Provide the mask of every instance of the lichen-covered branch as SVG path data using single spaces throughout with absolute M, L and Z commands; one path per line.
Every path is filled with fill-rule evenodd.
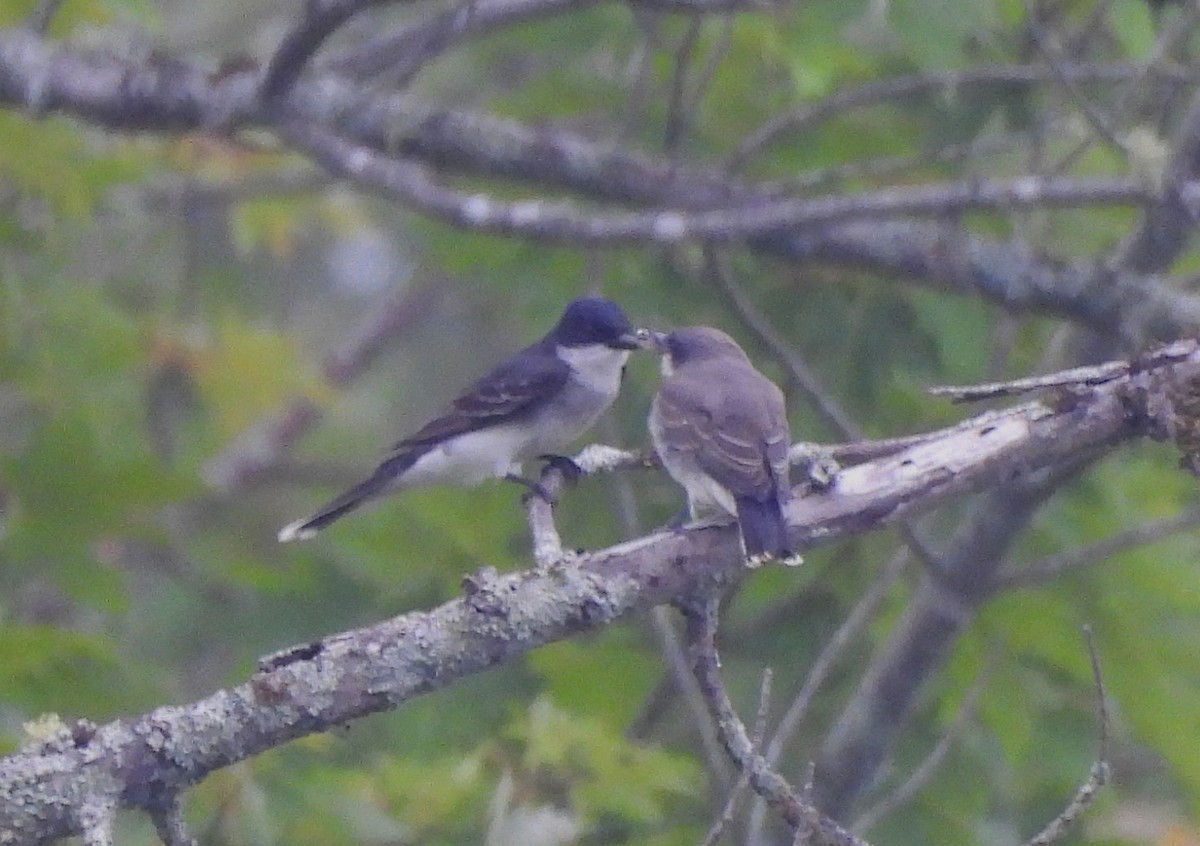
M 569 563 L 501 576 L 486 570 L 464 580 L 464 595 L 437 608 L 410 614 L 292 648 L 263 660 L 259 671 L 245 682 L 189 705 L 166 707 L 98 727 L 81 722 L 0 761 L 0 844 L 30 846 L 73 834 L 101 835 L 105 816 L 96 810 L 119 806 L 143 809 L 159 820 L 170 820 L 178 794 L 213 771 L 298 737 L 398 706 L 414 697 L 502 663 L 535 648 L 663 603 L 680 601 L 723 585 L 743 570 L 737 532 L 731 527 L 707 527 L 678 532 L 660 532 L 575 558 Z M 794 499 L 787 512 L 794 549 L 803 550 L 892 523 L 955 495 L 1019 477 L 1034 477 L 1145 434 L 1161 438 L 1187 428 L 1177 414 L 1200 383 L 1200 344 L 1190 341 L 1173 344 L 1143 359 L 1124 376 L 1046 403 L 1034 402 L 989 414 L 893 455 L 843 470 L 829 489 Z M 618 466 L 629 457 L 610 455 Z

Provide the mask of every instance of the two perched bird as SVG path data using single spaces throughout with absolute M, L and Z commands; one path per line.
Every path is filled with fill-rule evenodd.
M 540 492 L 537 483 L 521 476 L 521 463 L 533 457 L 561 461 L 557 453 L 586 431 L 615 400 L 628 356 L 634 349 L 654 347 L 662 354 L 663 382 L 652 406 L 648 428 L 665 470 L 686 490 L 691 519 L 728 515 L 739 519 L 746 556 L 752 563 L 789 556 L 783 508 L 790 497 L 788 454 L 790 440 L 783 398 L 778 388 L 756 370 L 734 340 L 718 330 L 698 327 L 663 335 L 634 329 L 618 305 L 602 297 L 585 297 L 571 302 L 551 332 L 490 371 L 439 416 L 396 445 L 371 476 L 330 501 L 310 517 L 292 523 L 279 532 L 280 542 L 306 539 L 368 501 L 395 491 L 433 484 L 474 485 L 493 477 L 518 482 Z

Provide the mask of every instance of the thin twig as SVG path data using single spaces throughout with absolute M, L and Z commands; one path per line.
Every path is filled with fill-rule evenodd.
M 1048 42 L 1049 38 L 1038 19 L 1036 11 L 1030 5 L 1029 0 L 1023 0 L 1023 4 L 1029 32 L 1034 45 L 1046 62 L 1057 82 L 1067 94 L 1069 100 L 1075 103 L 1091 126 L 1094 132 L 1127 160 L 1131 157 L 1129 151 L 1110 125 L 1108 118 L 1099 112 L 1082 91 L 1075 79 L 1065 72 L 1062 62 Z
M 701 846 L 715 846 L 733 819 L 737 805 L 749 784 L 749 775 L 744 769 L 730 792 L 720 815 L 714 822 L 704 840 Z M 765 668 L 760 683 L 758 711 L 751 739 L 756 749 L 760 749 L 765 735 L 774 672 L 769 668 Z
M 1119 379 L 1123 379 L 1134 373 L 1181 360 L 1187 356 L 1190 342 L 1176 342 L 1161 345 L 1134 359 L 1109 361 L 1094 365 L 1072 368 L 1043 375 L 1009 381 L 968 386 L 937 386 L 926 389 L 932 395 L 950 397 L 954 403 L 1011 396 L 1051 387 L 1077 387 L 1094 388 Z
M 721 19 L 721 30 L 709 52 L 706 63 L 697 74 L 687 95 L 683 110 L 692 122 L 713 79 L 731 44 L 735 18 L 733 14 L 724 14 Z
M 459 15 L 461 7 L 441 12 L 404 29 L 374 38 L 346 55 L 335 59 L 327 65 L 332 70 L 361 78 L 371 77 L 386 82 L 410 78 L 415 70 L 429 58 L 428 46 L 443 38 L 445 43 L 480 37 L 531 20 L 543 20 L 597 5 L 603 0 L 476 0 L 470 18 Z M 770 8 L 770 0 L 637 0 L 631 6 L 635 16 L 644 11 L 652 13 L 669 12 L 709 14 Z
M 1048 556 L 1023 566 L 1010 566 L 999 572 L 993 583 L 998 589 L 1038 586 L 1055 580 L 1066 574 L 1098 564 L 1125 550 L 1153 543 L 1200 525 L 1200 505 L 1194 505 L 1175 515 L 1146 523 L 1092 543 L 1056 555 Z
M 674 54 L 674 66 L 668 100 L 663 147 L 669 157 L 674 157 L 690 123 L 690 117 L 685 110 L 687 103 L 687 80 L 689 67 L 694 56 L 703 30 L 704 19 L 698 15 L 690 19 L 686 30 Z
M 423 29 L 412 31 L 421 33 L 423 37 L 419 42 L 414 41 L 410 47 L 394 56 L 390 68 L 374 81 L 394 89 L 407 87 L 420 71 L 432 61 L 475 30 L 474 22 L 479 6 L 478 0 L 463 0 L 450 8 L 431 18 Z
M 26 28 L 40 35 L 47 34 L 55 16 L 64 4 L 64 0 L 41 0 L 25 21 Z
M 805 105 L 776 116 L 746 137 L 727 158 L 725 165 L 731 173 L 740 170 L 753 158 L 788 135 L 804 132 L 825 121 L 853 110 L 886 102 L 893 103 L 905 97 L 942 92 L 953 95 L 968 87 L 995 85 L 1027 85 L 1043 83 L 1055 76 L 1051 69 L 1025 64 L 1017 64 L 903 76 L 871 81 L 857 87 L 842 89 L 815 103 Z M 1057 72 L 1075 82 L 1122 82 L 1150 72 L 1145 66 L 1136 63 L 1084 64 L 1059 64 Z M 1154 71 L 1171 78 L 1194 79 L 1194 70 L 1156 69 Z
M 547 464 L 543 469 L 539 479 L 540 493 L 528 495 L 526 503 L 527 519 L 532 539 L 532 553 L 536 568 L 546 570 L 558 566 L 569 557 L 563 546 L 553 515 L 553 502 L 561 492 L 566 482 L 563 472 L 553 464 Z M 590 444 L 573 457 L 572 462 L 585 476 L 630 467 L 644 467 L 648 463 L 641 453 L 619 449 L 601 444 Z
M 1098 753 L 1087 778 L 1061 813 L 1056 817 L 1039 833 L 1025 842 L 1022 846 L 1049 846 L 1060 841 L 1074 822 L 1092 805 L 1100 789 L 1107 783 L 1110 773 L 1108 761 L 1109 753 L 1109 716 L 1107 706 L 1107 698 L 1091 627 L 1085 625 L 1084 632 L 1091 665 L 1096 693 L 1096 703 L 1099 732 Z
M 832 669 L 873 618 L 892 587 L 903 573 L 909 561 L 909 549 L 902 547 L 893 554 L 866 592 L 862 595 L 846 618 L 825 644 L 799 689 L 793 696 L 785 712 L 765 748 L 764 757 L 769 765 L 774 766 L 804 720 L 815 694 L 823 685 Z M 759 843 L 765 819 L 765 807 L 760 803 L 756 803 L 748 822 L 745 843 Z
M 810 803 L 801 797 L 781 775 L 775 772 L 759 752 L 733 706 L 720 675 L 720 661 L 715 644 L 719 599 L 714 595 L 702 599 L 686 611 L 687 637 L 694 672 L 720 733 L 722 742 L 741 772 L 746 773 L 751 787 L 781 814 L 784 821 L 793 832 L 810 831 L 814 841 L 825 846 L 868 846 L 864 842 L 821 813 Z
M 773 355 L 782 364 L 792 386 L 809 400 L 826 422 L 843 438 L 859 442 L 865 438 L 859 426 L 825 389 L 808 365 L 780 335 L 752 302 L 735 278 L 724 255 L 712 244 L 705 244 L 702 250 L 707 277 L 725 297 L 742 323 Z
M 686 653 L 671 618 L 671 611 L 664 605 L 653 610 L 651 617 L 655 633 L 661 647 L 669 671 L 676 684 L 694 727 L 699 735 L 706 768 L 714 783 L 714 794 L 722 786 L 729 784 L 732 778 L 727 760 L 723 753 L 717 731 L 698 684 L 690 669 Z
M 161 807 L 155 810 L 151 815 L 157 831 L 160 838 L 166 846 L 197 846 L 197 842 L 188 831 L 178 796 L 175 796 Z
M 962 734 L 975 715 L 975 707 L 994 666 L 994 657 L 989 657 L 962 701 L 952 723 L 922 762 L 912 772 L 907 779 L 886 796 L 860 814 L 851 826 L 851 830 L 860 835 L 864 835 L 880 821 L 906 804 L 927 784 L 944 760 L 950 749 Z
M 299 77 L 305 66 L 325 41 L 339 28 L 357 14 L 371 6 L 391 0 L 311 0 L 306 5 L 304 18 L 287 33 L 269 61 L 260 85 L 260 96 L 265 100 L 276 99 L 285 94 Z

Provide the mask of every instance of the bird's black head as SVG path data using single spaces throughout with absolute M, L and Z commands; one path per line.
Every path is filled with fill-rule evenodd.
M 653 341 L 659 352 L 668 358 L 672 367 L 677 367 L 685 363 L 715 358 L 731 358 L 742 361 L 748 361 L 747 357 L 739 345 L 727 334 L 719 330 L 707 327 L 690 327 L 677 330 L 668 334 L 655 333 Z
M 620 307 L 608 299 L 596 295 L 573 300 L 566 308 L 552 334 L 556 343 L 566 346 L 575 347 L 601 344 L 612 348 L 632 350 L 645 346 L 648 335 L 643 331 L 635 330 Z

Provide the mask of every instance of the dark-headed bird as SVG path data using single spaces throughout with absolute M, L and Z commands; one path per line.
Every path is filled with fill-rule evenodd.
M 586 431 L 615 400 L 629 352 L 645 345 L 646 333 L 635 330 L 620 307 L 605 298 L 592 296 L 570 302 L 556 325 L 545 337 L 501 363 L 451 404 L 449 410 L 399 442 L 371 476 L 330 501 L 310 517 L 291 523 L 278 533 L 281 542 L 308 538 L 371 499 L 407 488 L 439 484 L 471 486 L 488 479 L 504 478 L 537 488 L 520 476 L 522 461 L 538 455 L 557 453 Z
M 691 520 L 729 515 L 738 519 L 745 555 L 755 566 L 771 559 L 796 560 L 790 552 L 783 509 L 790 498 L 788 450 L 791 442 L 783 395 L 777 386 L 756 370 L 740 346 L 725 333 L 708 327 L 693 327 L 655 336 L 655 344 L 662 355 L 662 383 L 650 409 L 649 428 L 654 447 L 665 469 L 686 491 Z

